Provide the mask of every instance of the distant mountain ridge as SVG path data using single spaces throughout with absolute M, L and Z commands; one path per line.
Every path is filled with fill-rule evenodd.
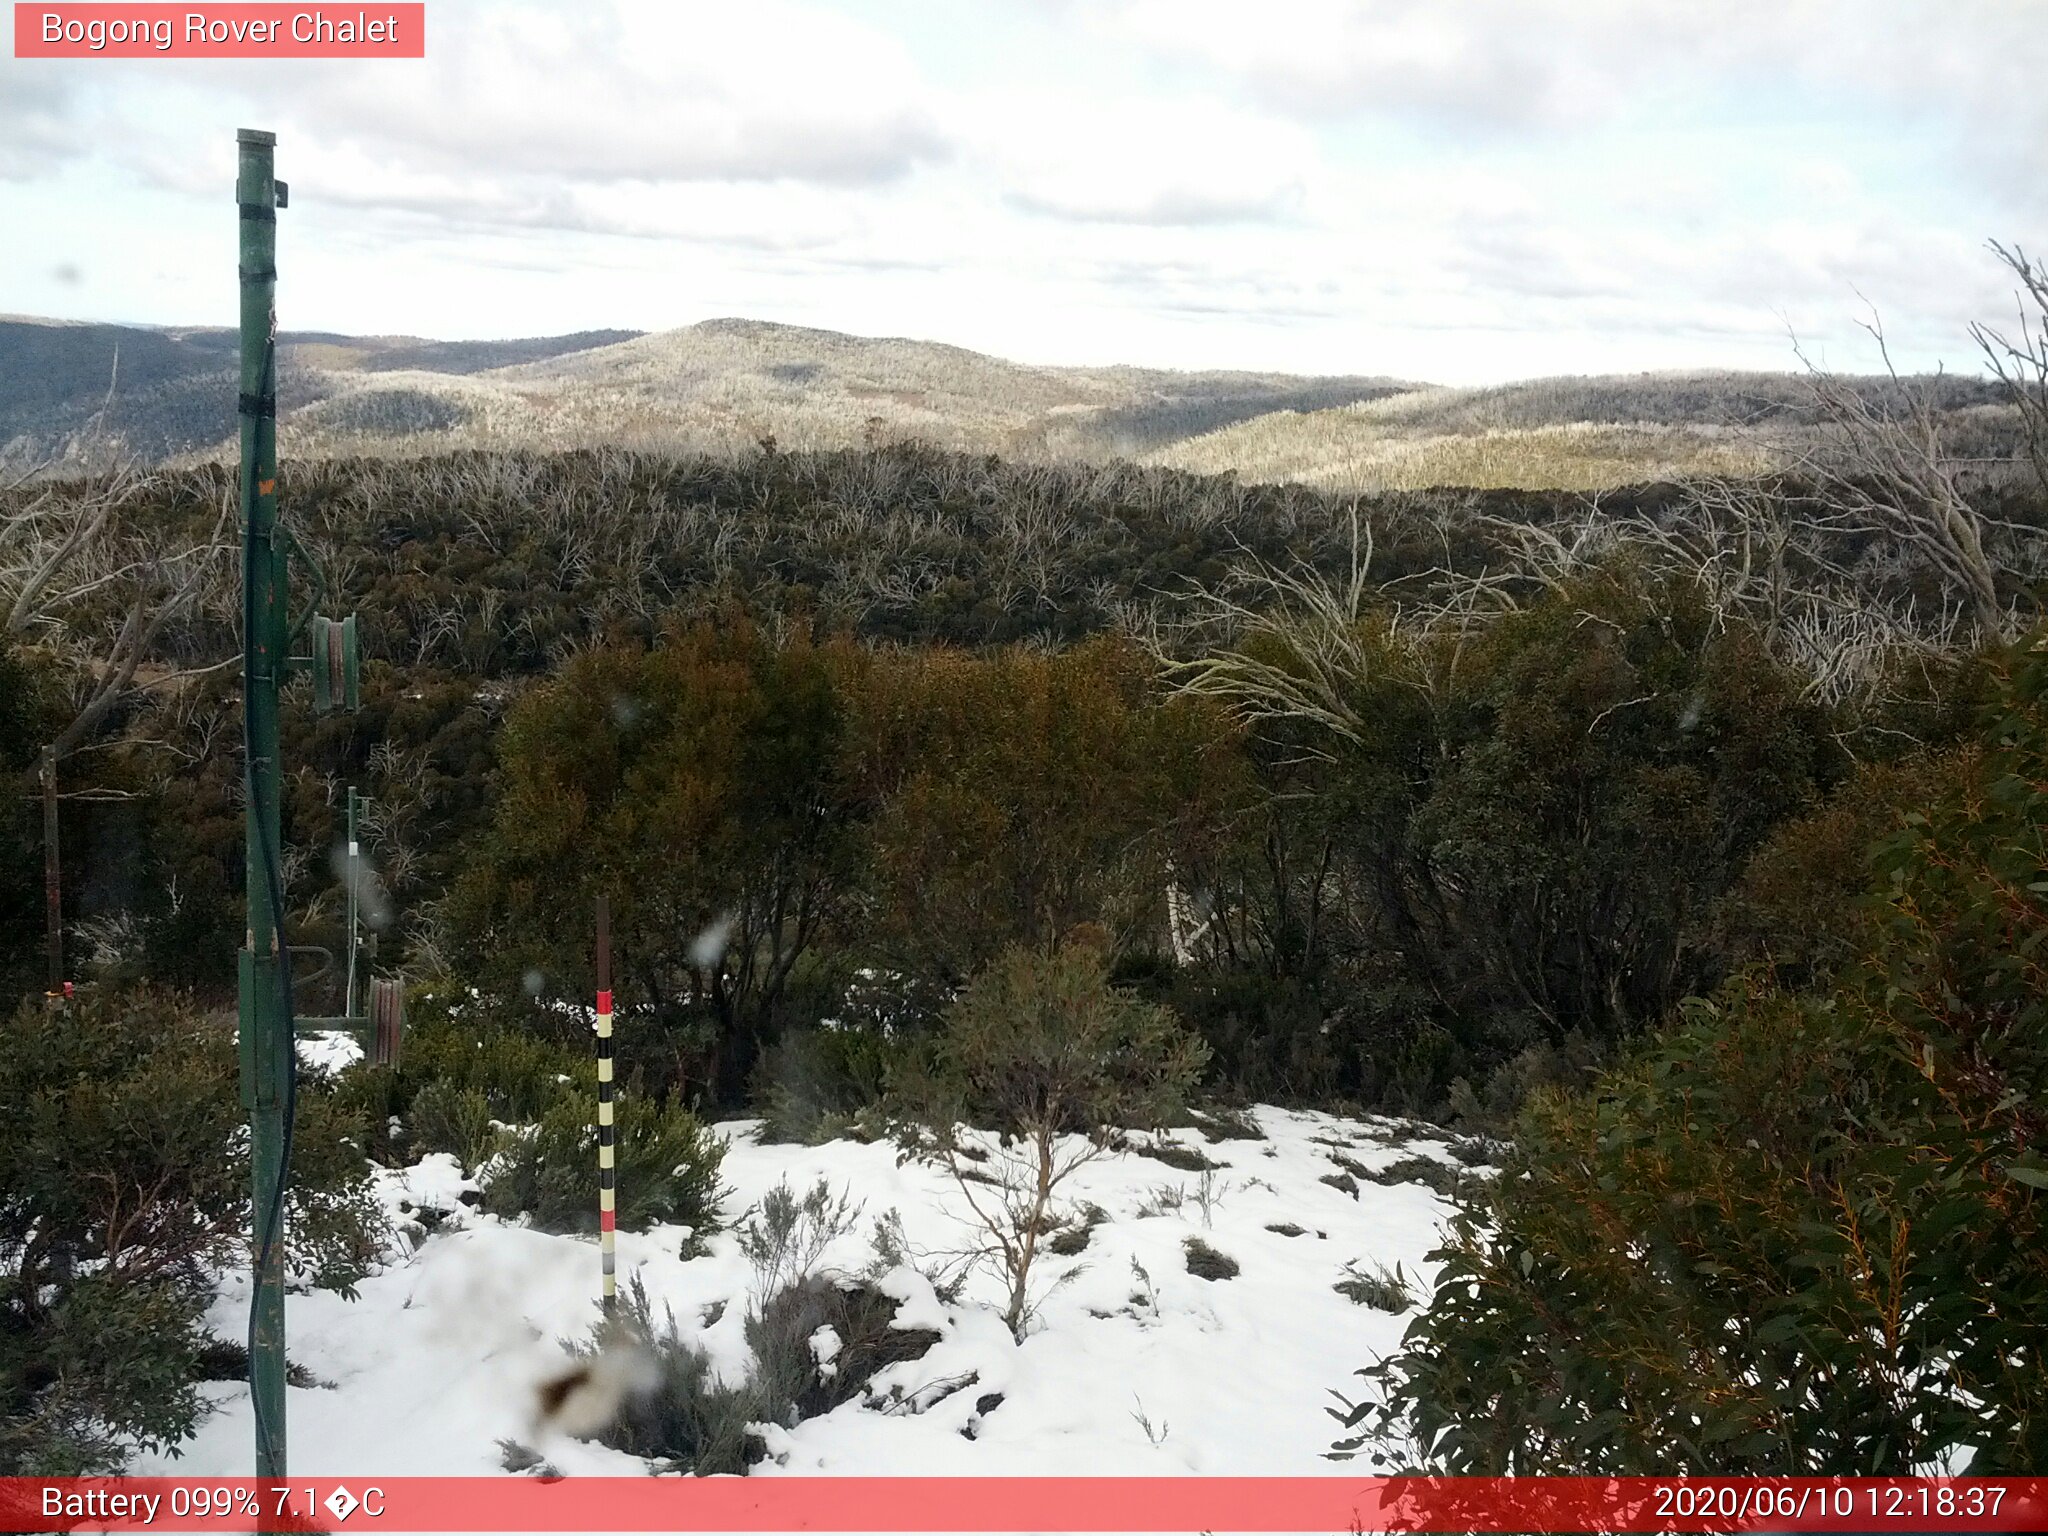
M 107 424 L 130 452 L 151 461 L 178 457 L 221 440 L 232 430 L 238 358 L 238 333 L 229 327 L 149 327 L 0 315 L 0 448 L 22 439 L 54 446 L 86 428 L 114 390 Z M 604 329 L 553 337 L 495 341 L 436 341 L 407 336 L 357 337 L 321 332 L 280 333 L 280 400 L 303 406 L 336 391 L 343 381 L 331 376 L 417 369 L 458 376 L 630 340 L 641 332 Z
M 738 318 L 719 318 L 669 332 L 597 331 L 515 341 L 444 341 L 307 332 L 280 337 L 280 428 L 283 451 L 318 454 L 469 447 L 574 447 L 606 442 L 715 451 L 774 437 L 786 446 L 842 446 L 915 436 L 942 446 L 1004 452 L 1126 456 L 1277 409 L 1309 410 L 1376 399 L 1412 386 L 1386 378 L 1304 378 L 1281 374 L 1033 367 L 941 343 L 861 336 Z M 137 457 L 160 462 L 227 451 L 233 424 L 235 337 L 231 329 L 135 327 L 16 318 L 0 320 L 0 445 L 57 447 L 83 430 L 99 410 L 120 361 L 107 430 Z
M 303 332 L 280 337 L 280 449 L 287 457 L 616 446 L 660 452 L 746 453 L 769 441 L 788 450 L 854 448 L 907 440 L 1028 460 L 1136 461 L 1197 471 L 1356 490 L 1438 485 L 1581 489 L 1694 474 L 1747 474 L 1773 467 L 1814 427 L 1799 378 L 1790 374 L 1704 372 L 1548 379 L 1456 390 L 1378 376 L 1025 365 L 945 343 L 859 335 L 741 318 L 718 318 L 659 333 L 607 330 L 517 340 L 448 341 Z M 0 451 L 13 460 L 64 453 L 95 420 L 114 380 L 104 431 L 127 453 L 154 463 L 233 457 L 236 334 L 225 328 L 155 328 L 0 317 Z M 1949 377 L 1934 382 L 1943 409 L 1976 439 L 1997 443 L 2010 429 L 1991 381 Z

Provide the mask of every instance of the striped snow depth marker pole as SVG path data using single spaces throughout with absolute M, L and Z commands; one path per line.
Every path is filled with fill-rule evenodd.
M 599 1221 L 602 1279 L 601 1304 L 607 1315 L 614 1311 L 616 1299 L 614 1070 L 608 915 L 608 900 L 602 896 L 597 899 L 596 1006 L 596 1038 L 598 1103 Z

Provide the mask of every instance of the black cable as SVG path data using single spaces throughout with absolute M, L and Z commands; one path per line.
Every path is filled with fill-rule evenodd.
M 245 791 L 257 834 L 272 913 L 279 996 L 286 1037 L 285 1084 L 278 1173 L 268 1210 L 256 1210 L 257 1226 L 247 1345 L 252 1369 L 251 1389 L 257 1439 L 267 1463 L 277 1463 L 277 1427 L 267 1422 L 262 1394 L 255 1390 L 254 1374 L 263 1275 L 280 1240 L 295 1124 L 297 1064 L 290 952 L 284 940 L 285 913 L 280 857 L 259 794 L 251 749 L 254 735 L 254 689 L 245 669 L 243 706 L 245 737 Z M 256 580 L 254 544 L 246 532 L 254 523 L 256 474 L 254 466 L 245 471 L 243 589 L 243 616 L 245 655 L 258 631 L 257 591 L 270 583 Z M 265 346 L 262 396 L 274 399 L 275 327 Z M 274 559 L 275 527 L 264 555 Z M 283 665 L 284 658 L 272 655 L 272 668 Z

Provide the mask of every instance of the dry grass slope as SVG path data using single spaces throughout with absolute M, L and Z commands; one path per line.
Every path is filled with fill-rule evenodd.
M 1236 472 L 1247 480 L 1297 483 L 1352 493 L 1450 486 L 1594 491 L 1629 483 L 1762 473 L 1781 466 L 1812 441 L 1818 425 L 1803 381 L 1798 375 L 1711 372 L 1550 379 L 1468 389 L 1420 388 L 1368 402 L 1309 412 L 1275 412 L 1165 446 L 1145 456 L 1145 462 L 1207 473 Z M 1997 439 L 2003 432 L 1995 387 L 1985 380 L 1947 378 L 1914 382 L 1932 389 L 1952 421 L 1978 438 Z M 1896 386 L 1875 378 L 1856 382 L 1859 389 L 1881 393 Z
M 1156 451 L 1146 462 L 1205 473 L 1235 472 L 1248 481 L 1304 484 L 1326 489 L 1357 492 L 1448 487 L 1602 490 L 1619 485 L 1709 475 L 1746 475 L 1766 471 L 1784 459 L 1759 437 L 1733 435 L 1727 429 L 1571 422 L 1527 428 L 1493 428 L 1465 433 L 1418 432 L 1389 426 L 1359 411 L 1335 410 L 1310 413 L 1276 413 Z
M 914 440 L 937 447 L 1031 459 L 1106 460 L 1278 409 L 1319 407 L 1377 398 L 1411 386 L 1383 378 L 1307 378 L 1282 374 L 1028 367 L 951 346 L 896 338 L 871 338 L 742 320 L 714 320 L 687 328 L 459 376 L 425 368 L 383 370 L 350 355 L 346 339 L 297 348 L 303 406 L 286 412 L 280 426 L 283 452 L 311 456 L 483 449 L 566 449 L 604 446 L 721 455 L 751 451 L 766 437 L 788 450 L 833 449 Z M 224 439 L 189 457 L 202 460 L 226 450 Z

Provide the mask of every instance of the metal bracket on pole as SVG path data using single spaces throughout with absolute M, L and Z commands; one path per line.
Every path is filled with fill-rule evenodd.
M 329 1016 L 299 1016 L 294 1023 L 295 1033 L 347 1032 L 356 1035 L 372 1065 L 382 1067 L 397 1067 L 400 1063 L 404 1019 L 402 983 L 394 978 L 372 977 L 369 982 L 366 1013 Z

